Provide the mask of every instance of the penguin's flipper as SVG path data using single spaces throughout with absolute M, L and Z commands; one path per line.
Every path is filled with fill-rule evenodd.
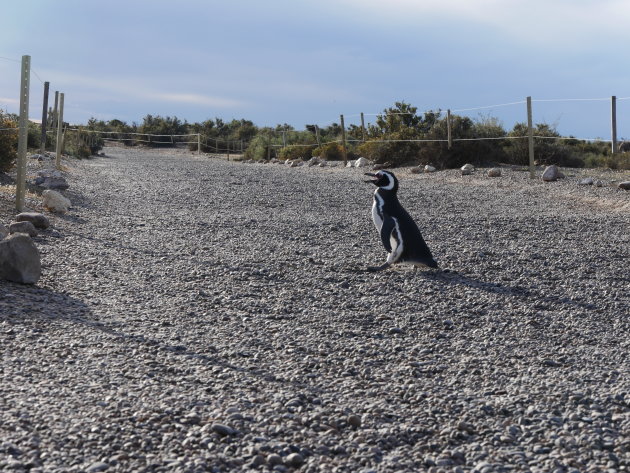
M 391 253 L 392 249 L 390 240 L 392 232 L 395 227 L 395 222 L 393 218 L 387 215 L 384 215 L 383 222 L 380 233 L 381 239 L 384 246 L 387 252 Z

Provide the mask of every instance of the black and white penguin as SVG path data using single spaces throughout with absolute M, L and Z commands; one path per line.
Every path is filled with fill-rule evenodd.
M 374 194 L 374 200 L 372 208 L 372 218 L 381 238 L 383 244 L 388 253 L 387 260 L 383 265 L 376 267 L 368 267 L 368 271 L 378 271 L 383 270 L 396 263 L 408 263 L 418 267 L 438 268 L 438 267 L 416 224 L 400 203 L 397 196 L 398 186 L 398 180 L 392 172 L 380 170 L 376 174 L 364 173 L 373 179 L 364 182 L 376 184 L 377 188 Z

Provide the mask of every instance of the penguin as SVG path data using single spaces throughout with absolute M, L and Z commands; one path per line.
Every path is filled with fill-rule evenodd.
M 398 180 L 392 172 L 382 170 L 375 173 L 364 173 L 372 178 L 364 182 L 371 183 L 377 186 L 374 195 L 372 210 L 372 217 L 383 244 L 388 254 L 386 262 L 380 266 L 366 268 L 372 272 L 383 270 L 394 264 L 401 263 L 408 263 L 418 267 L 438 268 L 438 264 L 434 259 L 416 224 L 400 203 L 397 196 L 398 186 Z

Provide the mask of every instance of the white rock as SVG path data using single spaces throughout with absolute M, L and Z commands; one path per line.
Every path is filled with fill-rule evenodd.
M 63 213 L 67 212 L 71 204 L 70 200 L 58 192 L 51 190 L 46 190 L 42 193 L 43 199 L 43 204 L 45 208 L 52 212 Z
M 365 167 L 369 165 L 369 161 L 365 158 L 363 157 L 359 157 L 354 163 L 354 167 Z
M 502 174 L 501 168 L 493 168 L 489 169 L 487 174 L 489 178 L 490 177 L 500 177 Z
M 593 185 L 594 183 L 594 179 L 590 177 L 582 179 L 581 179 L 578 184 L 581 185 Z
M 436 171 L 436 168 L 433 166 L 429 165 L 425 165 L 424 170 L 425 173 L 431 173 Z
M 542 177 L 541 177 L 543 181 L 549 182 L 556 181 L 559 177 L 560 172 L 559 171 L 558 167 L 555 165 L 549 165 L 543 172 Z
M 354 166 L 354 162 L 353 161 L 349 161 L 346 163 L 346 167 L 349 168 L 353 167 Z
M 463 175 L 471 175 L 475 169 L 473 165 L 471 164 L 466 164 L 460 168 L 462 176 Z
M 14 233 L 0 242 L 0 278 L 18 283 L 29 284 L 35 284 L 39 279 L 41 275 L 41 262 L 39 253 L 34 243 L 28 235 L 21 233 Z

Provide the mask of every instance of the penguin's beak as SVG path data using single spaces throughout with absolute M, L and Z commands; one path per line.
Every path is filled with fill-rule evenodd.
M 365 173 L 366 176 L 369 176 L 373 178 L 374 179 L 364 181 L 364 182 L 369 183 L 376 184 L 377 179 L 378 181 L 378 177 L 376 174 L 370 173 Z

